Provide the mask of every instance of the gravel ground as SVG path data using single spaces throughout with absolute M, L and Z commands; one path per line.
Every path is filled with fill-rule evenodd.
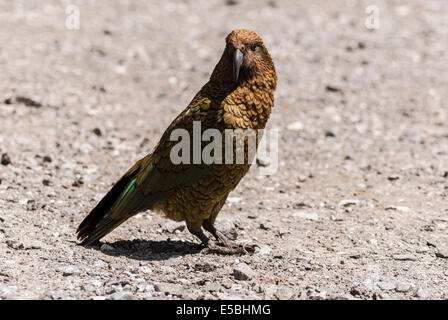
M 448 95 L 448 5 L 445 0 L 417 1 L 304 1 L 150 1 L 114 1 L 112 6 L 103 1 L 75 1 L 80 11 L 80 30 L 66 29 L 68 1 L 1 1 L 0 6 L 0 213 L 0 298 L 65 299 L 448 299 L 448 114 L 446 103 Z M 273 57 L 279 80 L 270 127 L 280 129 L 278 173 L 262 177 L 255 165 L 232 194 L 217 219 L 217 225 L 238 242 L 258 243 L 257 253 L 240 257 L 208 255 L 198 252 L 197 240 L 181 225 L 149 212 L 137 215 L 105 238 L 102 246 L 91 248 L 77 247 L 74 234 L 77 225 L 117 179 L 139 158 L 151 151 L 169 122 L 183 109 L 208 78 L 223 49 L 225 35 L 237 28 L 253 29 L 262 36 Z M 366 6 L 376 4 L 380 11 L 379 30 L 366 29 Z

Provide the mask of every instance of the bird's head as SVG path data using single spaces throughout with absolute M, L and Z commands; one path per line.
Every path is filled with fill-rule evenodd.
M 235 85 L 247 80 L 265 75 L 269 75 L 276 79 L 274 65 L 270 55 L 263 43 L 262 39 L 253 31 L 243 29 L 232 31 L 226 38 L 226 46 L 223 55 L 214 72 L 221 79 L 230 79 Z

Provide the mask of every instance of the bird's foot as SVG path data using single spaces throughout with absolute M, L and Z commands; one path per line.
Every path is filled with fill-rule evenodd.
M 208 244 L 201 252 L 205 254 L 210 254 L 231 255 L 243 255 L 255 252 L 255 247 L 256 249 L 257 245 L 242 245 L 222 246 L 218 246 L 210 244 Z
M 203 224 L 204 229 L 211 233 L 215 238 L 218 242 L 219 244 L 225 247 L 230 247 L 231 245 L 229 242 L 228 238 L 222 233 L 216 229 L 212 223 L 211 224 L 209 220 L 205 220 Z
M 205 254 L 209 254 L 211 253 L 225 255 L 243 255 L 255 252 L 255 248 L 259 246 L 255 245 L 251 245 L 247 244 L 243 245 L 238 245 L 229 240 L 229 239 L 216 229 L 212 224 L 207 221 L 207 222 L 203 224 L 205 230 L 209 231 L 215 238 L 218 243 L 217 245 L 211 242 L 201 229 L 199 231 L 195 231 L 194 229 L 187 226 L 190 232 L 202 241 L 201 242 L 204 247 L 201 252 Z
M 230 240 L 220 232 L 218 231 L 216 231 L 215 235 L 214 233 L 215 238 L 218 242 L 219 245 L 227 248 L 232 247 L 232 244 Z

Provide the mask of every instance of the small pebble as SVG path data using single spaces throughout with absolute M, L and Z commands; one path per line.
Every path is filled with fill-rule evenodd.
M 235 0 L 226 0 L 226 4 L 230 6 L 235 5 L 237 5 L 239 1 Z
M 293 298 L 295 292 L 294 291 L 294 290 L 288 287 L 282 287 L 277 289 L 274 295 L 277 299 L 282 300 L 289 300 Z
M 79 276 L 80 274 L 80 270 L 72 266 L 68 266 L 66 267 L 61 267 L 57 269 L 56 270 L 61 273 L 62 273 L 62 275 L 66 277 L 67 276 Z
M 261 255 L 269 255 L 271 252 L 271 248 L 267 245 L 261 245 L 256 249 L 256 253 L 257 253 Z
M 398 283 L 396 286 L 395 291 L 400 292 L 408 292 L 411 288 L 412 286 L 410 284 L 406 283 Z
M 303 124 L 299 121 L 292 123 L 287 126 L 287 129 L 290 130 L 295 131 L 299 131 L 303 129 Z
M 293 213 L 293 215 L 294 217 L 304 219 L 311 220 L 315 221 L 318 220 L 318 214 L 313 212 L 309 212 L 304 210 L 298 210 Z
M 394 255 L 391 257 L 395 260 L 402 261 L 415 261 L 418 259 L 414 256 L 409 254 L 396 254 L 398 255 Z
M 437 253 L 436 254 L 437 257 L 445 259 L 448 259 L 448 248 L 439 248 Z
M 72 186 L 75 187 L 79 187 L 83 185 L 84 183 L 82 179 L 77 179 L 73 182 Z
M 342 90 L 339 88 L 331 85 L 327 85 L 325 89 L 330 92 L 339 92 Z
M 393 290 L 397 287 L 396 286 L 395 284 L 390 282 L 381 281 L 377 283 L 377 285 L 380 289 L 385 290 Z
M 20 103 L 30 107 L 41 107 L 42 105 L 42 104 L 31 99 L 27 97 L 21 96 L 16 96 L 16 99 L 15 99 L 17 103 Z
M 100 129 L 98 128 L 94 128 L 92 131 L 95 135 L 99 137 L 102 136 L 102 133 Z
M 385 210 L 393 210 L 402 212 L 406 213 L 411 211 L 411 209 L 407 207 L 403 206 L 398 206 L 390 205 L 385 208 Z
M 125 291 L 121 291 L 123 292 L 117 292 L 112 294 L 105 299 L 109 300 L 135 300 L 135 299 L 131 292 Z
M 268 158 L 264 158 L 258 157 L 256 160 L 256 164 L 260 167 L 268 167 L 270 164 L 270 159 Z
M 360 200 L 352 199 L 344 199 L 340 201 L 338 205 L 340 207 L 346 207 L 359 205 L 361 202 Z
M 238 280 L 247 280 L 251 279 L 256 276 L 256 274 L 247 264 L 243 263 L 239 263 L 238 265 L 234 267 L 233 272 L 233 276 Z
M 222 290 L 223 288 L 220 284 L 216 283 L 212 283 L 208 282 L 203 287 L 202 286 L 203 290 L 211 292 L 217 292 Z
M 415 296 L 420 298 L 424 299 L 428 298 L 429 294 L 427 290 L 423 288 L 418 288 L 418 289 L 415 294 Z
M 268 222 L 263 222 L 265 223 L 261 223 L 259 226 L 259 228 L 263 230 L 267 230 L 272 229 L 272 224 Z
M 436 242 L 433 240 L 427 240 L 426 244 L 429 246 L 436 247 L 437 249 L 438 245 L 437 242 Z
M 3 153 L 1 157 L 1 161 L 0 161 L 2 165 L 6 165 L 5 166 L 10 164 L 11 162 L 11 160 L 8 154 L 7 153 Z
M 397 175 L 391 175 L 386 178 L 390 181 L 394 181 L 399 179 L 400 177 Z
M 44 156 L 43 158 L 43 162 L 51 163 L 52 162 L 52 158 L 49 156 Z
M 237 203 L 241 201 L 243 199 L 239 197 L 228 197 L 227 200 L 227 202 L 232 203 Z
M 184 290 L 182 286 L 178 284 L 170 283 L 160 283 L 155 285 L 154 284 L 155 291 L 162 292 L 162 293 L 174 295 L 179 296 L 183 296 L 184 294 Z

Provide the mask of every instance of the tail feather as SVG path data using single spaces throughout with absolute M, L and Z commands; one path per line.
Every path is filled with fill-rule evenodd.
M 83 245 L 91 245 L 93 244 L 109 233 L 116 228 L 125 221 L 127 220 L 125 219 L 121 219 L 119 220 L 108 217 L 105 217 L 98 223 L 89 235 L 85 237 L 81 243 Z
M 155 203 L 180 186 L 190 186 L 202 176 L 211 170 L 212 166 L 206 166 L 205 168 L 193 166 L 181 171 L 167 172 L 156 168 L 150 161 L 151 154 L 136 163 L 111 189 L 97 205 L 85 218 L 81 223 L 76 231 L 78 240 L 84 245 L 90 245 L 99 240 L 113 230 L 132 216 L 141 211 L 153 209 Z
M 129 216 L 121 218 L 112 218 L 110 215 L 110 210 L 121 197 L 124 190 L 128 191 L 130 183 L 133 179 L 137 170 L 128 175 L 123 176 L 112 188 L 106 195 L 80 224 L 77 230 L 77 237 L 83 245 L 90 245 L 97 241 L 124 222 Z

